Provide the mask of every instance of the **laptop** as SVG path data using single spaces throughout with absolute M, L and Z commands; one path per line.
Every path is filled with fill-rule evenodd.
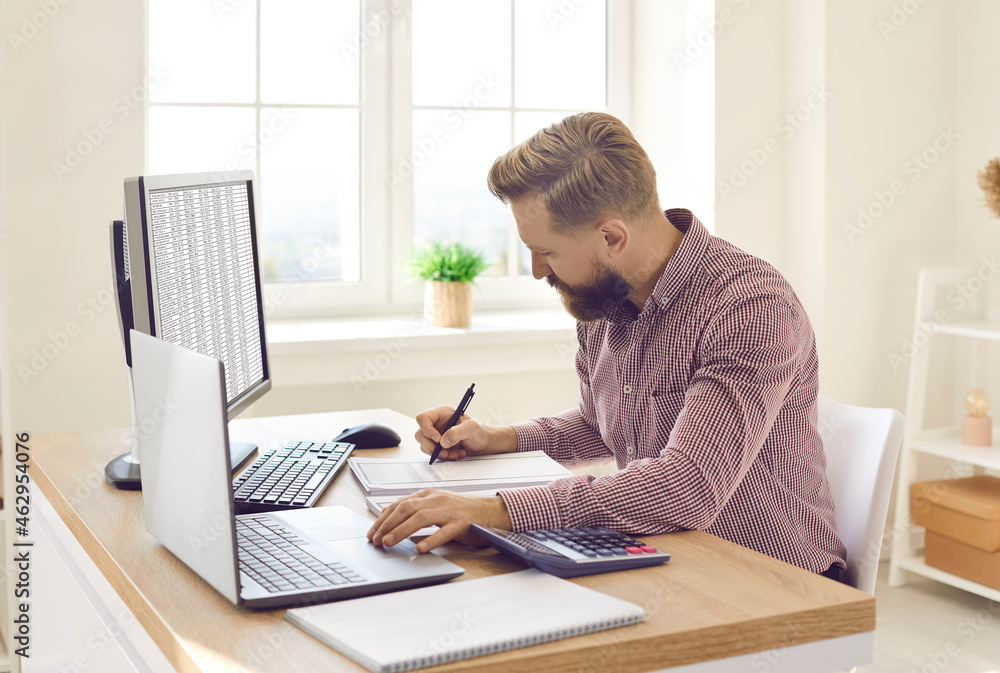
M 336 600 L 447 581 L 462 574 L 464 569 L 432 553 L 420 554 L 408 539 L 390 548 L 373 546 L 365 536 L 373 521 L 341 506 L 317 507 L 280 512 L 234 515 L 227 421 L 225 376 L 222 362 L 132 330 L 134 396 L 142 470 L 142 493 L 146 527 L 163 545 L 232 603 L 250 608 L 286 607 Z

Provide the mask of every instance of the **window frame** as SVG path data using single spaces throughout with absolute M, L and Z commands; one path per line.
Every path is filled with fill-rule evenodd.
M 403 263 L 413 248 L 413 174 L 393 189 L 384 178 L 399 159 L 409 157 L 412 151 L 412 123 L 411 54 L 412 0 L 361 0 L 361 44 L 360 153 L 360 282 L 299 280 L 265 283 L 262 289 L 267 319 L 289 319 L 408 314 L 422 311 L 423 284 L 408 276 Z M 607 12 L 607 110 L 629 124 L 631 95 L 631 44 L 632 0 L 606 0 Z M 553 308 L 559 305 L 555 292 L 529 275 L 481 276 L 477 280 L 477 311 Z M 256 0 L 256 95 L 254 103 L 218 105 L 254 108 L 259 141 L 262 109 L 283 106 L 260 102 L 260 3 Z M 288 104 L 287 108 L 342 108 L 338 105 Z M 516 250 L 516 230 L 511 217 L 508 250 Z M 216 105 L 201 103 L 151 103 L 146 99 L 146 120 L 151 105 Z M 148 172 L 149 128 L 146 124 L 145 163 Z M 260 181 L 260 152 L 255 158 L 255 180 Z M 504 107 L 483 106 L 483 110 L 517 110 L 512 104 Z M 145 57 L 149 68 L 148 6 Z M 264 190 L 255 207 L 258 213 L 267 194 Z

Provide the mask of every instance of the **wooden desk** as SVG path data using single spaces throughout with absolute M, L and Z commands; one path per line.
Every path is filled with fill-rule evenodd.
M 871 596 L 697 530 L 647 538 L 673 554 L 672 560 L 664 566 L 579 578 L 574 582 L 644 606 L 648 619 L 641 624 L 431 668 L 436 671 L 649 671 L 745 655 L 730 662 L 704 664 L 683 670 L 732 670 L 739 660 L 743 670 L 831 670 L 835 668 L 789 666 L 803 654 L 844 667 L 870 661 L 876 604 Z M 160 545 L 145 529 L 139 492 L 117 491 L 103 480 L 103 465 L 128 445 L 126 430 L 42 435 L 32 438 L 32 478 L 75 536 L 179 673 L 227 671 L 321 672 L 365 670 L 283 620 L 283 610 L 256 612 L 235 608 Z M 263 450 L 288 439 L 329 439 L 346 426 L 375 419 L 396 427 L 403 439 L 401 449 L 366 451 L 361 455 L 401 455 L 419 451 L 413 437 L 415 421 L 388 410 L 241 419 L 231 423 L 231 439 L 256 441 Z M 467 569 L 460 581 L 522 568 L 489 548 L 473 550 L 453 542 L 444 549 L 443 556 Z M 363 494 L 347 468 L 322 498 L 321 504 L 341 504 L 366 513 Z

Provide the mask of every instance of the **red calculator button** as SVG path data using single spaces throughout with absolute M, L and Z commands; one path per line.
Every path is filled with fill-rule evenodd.
M 630 553 L 631 554 L 638 554 L 643 553 L 642 549 L 638 547 L 632 546 L 627 546 L 629 547 L 625 547 L 626 551 Z
M 646 545 L 644 545 L 639 548 L 641 552 L 648 553 L 652 553 L 659 552 L 657 548 Z

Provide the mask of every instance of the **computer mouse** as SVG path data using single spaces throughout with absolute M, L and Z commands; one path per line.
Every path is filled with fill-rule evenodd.
M 375 422 L 367 422 L 347 428 L 332 439 L 336 442 L 347 442 L 355 444 L 358 449 L 390 448 L 400 446 L 400 437 L 391 427 Z

